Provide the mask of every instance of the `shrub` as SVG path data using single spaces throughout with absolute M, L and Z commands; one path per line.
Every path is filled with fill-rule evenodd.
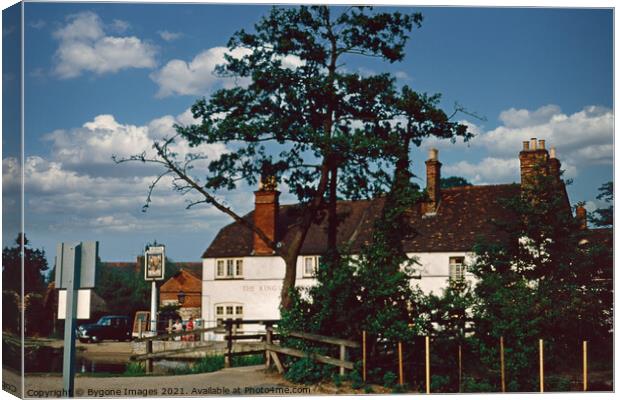
M 396 385 L 397 377 L 395 373 L 391 371 L 389 371 L 384 374 L 383 379 L 383 385 L 388 388 L 392 388 Z
M 146 373 L 145 368 L 143 364 L 138 362 L 131 362 L 129 363 L 128 363 L 125 370 L 123 374 L 125 376 L 142 376 L 146 375 Z
M 329 377 L 330 367 L 319 364 L 308 358 L 302 358 L 292 364 L 285 374 L 285 378 L 295 383 L 310 384 L 317 383 Z
M 247 355 L 234 358 L 233 363 L 234 367 L 244 366 L 248 366 L 265 364 L 264 354 L 253 354 L 251 355 Z
M 445 375 L 433 375 L 431 378 L 431 392 L 436 393 L 446 393 L 450 391 L 450 378 Z
M 223 369 L 225 364 L 223 355 L 216 355 L 214 356 L 207 356 L 201 359 L 195 363 L 191 369 L 191 373 L 204 373 L 217 371 Z

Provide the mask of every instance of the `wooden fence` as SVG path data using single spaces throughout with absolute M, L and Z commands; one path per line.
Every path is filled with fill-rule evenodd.
M 284 335 L 276 330 L 278 320 L 225 320 L 222 326 L 191 330 L 191 334 L 203 336 L 204 333 L 211 332 L 224 334 L 224 341 L 196 341 L 194 345 L 185 348 L 153 352 L 153 341 L 169 340 L 179 336 L 187 336 L 190 332 L 172 332 L 157 336 L 138 338 L 135 342 L 146 342 L 146 353 L 132 356 L 133 361 L 145 361 L 147 374 L 153 371 L 153 360 L 166 358 L 189 352 L 206 351 L 215 351 L 225 355 L 225 367 L 234 367 L 234 356 L 264 353 L 266 366 L 271 367 L 272 363 L 280 373 L 285 373 L 285 366 L 278 355 L 310 359 L 317 362 L 338 367 L 340 375 L 344 375 L 346 370 L 354 370 L 354 362 L 349 359 L 350 349 L 361 349 L 362 379 L 366 382 L 368 366 L 366 342 L 366 332 L 362 332 L 361 343 L 351 340 L 295 331 L 288 332 Z M 293 338 L 339 347 L 339 358 L 316 353 L 311 353 L 282 345 L 283 338 Z M 424 384 L 426 393 L 431 393 L 431 337 L 427 336 L 424 339 Z M 500 387 L 502 392 L 506 392 L 506 383 L 504 339 L 502 336 L 498 342 Z M 539 365 L 538 374 L 539 392 L 545 392 L 544 376 L 544 341 L 539 339 Z M 588 391 L 588 367 L 587 342 L 584 340 L 582 348 L 583 391 Z M 398 381 L 402 385 L 406 382 L 403 365 L 403 344 L 399 342 L 397 347 Z M 265 329 L 260 333 L 247 334 L 237 328 L 242 325 L 262 325 Z M 459 392 L 461 391 L 462 371 L 462 347 L 459 343 L 457 356 Z

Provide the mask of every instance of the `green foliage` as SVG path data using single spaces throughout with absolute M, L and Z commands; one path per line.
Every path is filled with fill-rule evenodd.
M 131 362 L 129 363 L 128 363 L 125 370 L 123 374 L 123 376 L 137 377 L 138 376 L 145 376 L 146 372 L 144 364 L 140 362 Z
M 614 213 L 613 200 L 613 183 L 614 182 L 610 181 L 605 183 L 599 187 L 599 193 L 596 198 L 605 202 L 608 206 L 604 208 L 600 208 L 594 211 L 595 215 L 591 215 L 590 218 L 591 222 L 596 226 L 601 227 L 609 227 L 613 226 L 613 217 Z
M 440 188 L 442 189 L 446 189 L 454 187 L 470 186 L 472 185 L 469 181 L 462 177 L 452 176 L 445 178 L 440 178 Z
M 384 374 L 383 378 L 383 382 L 382 380 L 383 386 L 384 386 L 388 388 L 393 388 L 396 384 L 397 380 L 397 376 L 394 372 L 390 371 L 388 371 Z
M 191 369 L 191 373 L 204 373 L 217 371 L 223 369 L 225 365 L 225 361 L 224 356 L 220 355 L 215 355 L 213 356 L 207 356 L 201 359 L 194 364 Z
M 95 290 L 100 297 L 106 300 L 106 306 L 111 314 L 127 315 L 138 310 L 146 310 L 150 309 L 150 282 L 146 282 L 144 279 L 143 271 L 135 271 L 134 269 L 118 268 L 112 268 L 106 267 L 98 260 L 97 273 L 97 286 Z
M 447 393 L 451 391 L 450 381 L 450 377 L 446 375 L 431 375 L 431 393 Z
M 364 386 L 364 384 L 361 376 L 357 368 L 347 373 L 347 378 L 351 381 L 351 385 L 352 389 L 359 389 Z
M 24 295 L 34 292 L 43 292 L 45 288 L 45 283 L 44 274 L 48 269 L 45 251 L 41 249 L 33 249 L 30 245 L 25 235 L 20 233 L 16 238 L 14 247 L 7 247 L 3 248 L 2 259 L 2 287 L 3 291 L 10 290 L 22 295 L 22 290 Z M 21 265 L 22 235 L 23 237 L 23 281 L 24 285 L 22 289 L 22 270 Z
M 260 365 L 265 364 L 264 354 L 252 354 L 243 356 L 235 357 L 232 364 L 236 367 L 245 366 Z
M 477 379 L 473 377 L 467 376 L 463 378 L 462 387 L 462 391 L 466 393 L 481 393 L 496 392 L 498 391 L 498 387 L 490 383 L 487 378 L 481 379 Z
M 546 361 L 552 364 L 575 362 L 578 352 L 574 350 L 576 344 L 587 338 L 602 340 L 608 335 L 611 328 L 611 279 L 605 279 L 606 266 L 598 263 L 610 263 L 611 257 L 605 261 L 612 248 L 587 240 L 589 233 L 580 229 L 563 194 L 563 188 L 551 177 L 538 175 L 531 186 L 526 187 L 517 198 L 505 200 L 506 220 L 497 222 L 501 232 L 499 241 L 481 241 L 475 248 L 476 260 L 470 269 L 478 279 L 475 289 L 476 301 L 472 309 L 477 333 L 470 340 L 484 366 L 481 371 L 483 377 L 499 363 L 499 337 L 504 336 L 507 386 L 510 391 L 534 391 L 537 383 L 531 372 L 537 369 L 538 338 L 544 338 L 546 348 Z
M 309 358 L 301 358 L 292 363 L 289 367 L 284 376 L 288 380 L 295 383 L 306 384 L 313 384 L 322 381 L 331 376 L 333 368 L 316 362 Z

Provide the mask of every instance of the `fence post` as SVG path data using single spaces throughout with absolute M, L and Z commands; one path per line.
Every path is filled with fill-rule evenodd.
M 340 360 L 345 363 L 347 356 L 346 346 L 341 344 L 340 347 Z M 344 366 L 341 365 L 339 370 L 340 376 L 344 376 L 345 374 L 345 370 Z
M 398 353 L 399 373 L 399 384 L 402 385 L 403 385 L 404 381 L 403 373 L 403 369 L 402 350 L 402 343 L 400 342 L 398 342 Z
M 143 321 L 139 320 L 138 329 L 138 338 L 142 339 L 142 335 L 143 327 L 142 322 Z
M 459 393 L 461 392 L 462 388 L 462 347 L 460 343 L 458 346 L 458 387 Z
M 232 367 L 232 319 L 227 319 L 226 322 L 226 328 L 227 350 L 227 354 L 225 358 L 225 367 L 228 368 Z
M 151 374 L 153 371 L 153 360 L 150 356 L 146 359 L 146 363 L 145 367 L 146 371 L 147 374 Z M 153 353 L 153 341 L 149 338 L 146 342 L 146 355 L 149 356 Z
M 430 340 L 429 336 L 425 336 L 425 347 L 426 379 L 426 393 L 430 395 Z
M 362 374 L 363 382 L 366 382 L 366 333 L 365 329 L 362 333 L 362 358 L 363 356 L 362 365 Z
M 587 354 L 587 341 L 583 341 L 583 391 L 587 391 L 588 383 L 588 375 Z
M 543 339 L 539 339 L 539 363 L 540 379 L 539 377 L 540 385 L 540 392 L 543 393 L 544 391 L 544 344 Z
M 504 349 L 504 340 L 503 336 L 500 336 L 500 370 L 501 388 L 502 392 L 506 392 L 505 379 L 505 370 Z
M 271 325 L 267 324 L 266 327 L 266 341 L 267 345 L 271 345 L 272 343 L 272 329 Z M 269 350 L 265 350 L 265 364 L 267 369 L 269 369 L 271 364 L 270 354 Z

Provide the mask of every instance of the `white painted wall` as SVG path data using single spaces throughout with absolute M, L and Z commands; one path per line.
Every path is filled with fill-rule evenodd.
M 202 306 L 202 319 L 206 321 L 207 326 L 215 326 L 215 307 L 221 303 L 233 303 L 243 306 L 243 319 L 279 319 L 279 307 L 280 293 L 285 272 L 285 263 L 281 258 L 272 256 L 255 256 L 253 257 L 243 257 L 244 271 L 243 279 L 216 279 L 216 259 L 212 258 L 203 259 Z M 433 293 L 437 295 L 448 285 L 449 273 L 449 257 L 465 257 L 465 264 L 471 263 L 474 254 L 463 252 L 456 252 L 428 253 L 412 253 L 408 255 L 417 259 L 420 264 L 415 267 L 420 274 L 422 279 L 412 279 L 412 286 L 418 285 L 425 294 Z M 300 256 L 297 263 L 297 273 L 296 286 L 301 287 L 311 286 L 315 282 L 314 278 L 303 276 L 303 267 L 304 257 Z M 465 273 L 466 279 L 473 282 L 473 275 Z M 207 339 L 222 338 L 208 333 Z M 245 326 L 244 330 L 251 330 L 255 327 Z

